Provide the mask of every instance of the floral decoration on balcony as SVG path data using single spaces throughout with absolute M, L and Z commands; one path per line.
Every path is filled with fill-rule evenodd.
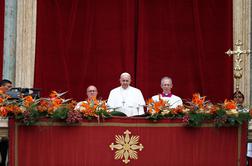
M 32 125 L 40 119 L 43 118 L 47 118 L 53 120 L 63 120 L 68 124 L 77 123 L 85 119 L 96 119 L 99 123 L 101 119 L 108 118 L 112 116 L 107 107 L 105 101 L 95 99 L 79 102 L 77 105 L 75 101 L 61 97 L 66 93 L 57 93 L 56 91 L 52 91 L 48 98 L 43 98 L 35 99 L 31 96 L 22 97 L 22 98 L 14 100 L 5 95 L 1 96 L 0 93 L 0 118 L 12 117 L 22 122 L 27 125 Z M 213 122 L 217 127 L 226 126 L 234 126 L 242 124 L 245 121 L 250 121 L 252 114 L 252 110 L 241 109 L 244 111 L 238 110 L 235 101 L 226 99 L 223 103 L 213 104 L 210 101 L 206 100 L 206 96 L 202 96 L 198 93 L 194 93 L 191 101 L 186 101 L 183 106 L 179 106 L 172 109 L 167 101 L 160 99 L 156 102 L 151 99 L 147 100 L 147 119 L 154 121 L 165 119 L 180 119 L 184 122 L 186 126 L 199 126 L 204 122 Z
M 213 122 L 217 127 L 226 126 L 233 126 L 241 124 L 245 121 L 251 120 L 252 110 L 246 112 L 238 110 L 235 101 L 226 99 L 223 103 L 215 104 L 215 105 L 210 102 L 206 100 L 206 96 L 202 96 L 198 93 L 194 93 L 191 101 L 186 101 L 183 106 L 179 106 L 176 108 L 170 108 L 168 102 L 160 98 L 158 102 L 155 102 L 151 99 L 147 100 L 147 114 L 148 114 L 147 118 L 155 121 L 166 118 L 173 119 L 181 119 L 188 126 L 200 126 L 204 122 Z
M 9 96 L 0 97 L 0 118 L 13 117 L 27 125 L 31 125 L 38 121 L 38 119 L 43 118 L 56 119 L 65 121 L 69 124 L 78 122 L 84 119 L 98 118 L 101 116 L 105 117 L 109 117 L 109 114 L 105 105 L 105 101 L 100 101 L 96 100 L 88 101 L 86 105 L 82 105 L 87 109 L 74 109 L 76 105 L 76 102 L 69 99 L 63 99 L 62 96 L 67 92 L 61 93 L 57 93 L 56 91 L 52 91 L 48 98 L 35 99 L 31 96 L 27 96 L 16 100 L 10 100 Z
M 110 114 L 106 105 L 106 101 L 102 100 L 97 100 L 96 98 L 92 98 L 92 99 L 78 103 L 76 107 L 75 108 L 76 111 L 80 112 L 83 116 L 84 117 L 88 119 L 97 118 L 99 122 L 100 117 L 104 118 L 110 117 Z

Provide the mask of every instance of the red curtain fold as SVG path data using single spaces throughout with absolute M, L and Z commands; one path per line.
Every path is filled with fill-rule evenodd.
M 172 77 L 174 86 L 173 92 L 183 98 L 188 98 L 193 92 L 199 92 L 209 97 L 213 100 L 218 101 L 231 96 L 233 87 L 232 80 L 232 59 L 225 55 L 225 51 L 232 46 L 232 1 L 226 0 L 221 1 L 215 0 L 203 1 L 199 0 L 181 1 L 174 1 L 160 0 L 156 1 L 146 0 L 140 0 L 139 11 L 139 41 L 138 56 L 137 85 L 147 94 L 153 94 L 161 91 L 160 86 L 160 78 L 166 75 Z
M 109 0 L 105 1 L 99 0 L 75 0 L 71 1 L 55 0 L 38 0 L 37 38 L 36 53 L 35 78 L 35 86 L 41 88 L 47 92 L 51 89 L 65 91 L 70 91 L 69 96 L 80 99 L 86 97 L 86 87 L 91 84 L 95 84 L 98 88 L 100 95 L 106 97 L 112 87 L 117 86 L 120 73 L 124 71 L 134 73 L 134 17 L 135 13 L 134 4 L 134 0 L 121 1 L 115 0 Z
M 85 98 L 86 87 L 91 84 L 95 84 L 99 91 L 99 96 L 107 98 L 110 90 L 119 85 L 119 76 L 121 72 L 127 71 L 133 75 L 133 85 L 141 89 L 145 98 L 149 97 L 160 92 L 160 78 L 166 75 L 172 77 L 174 85 L 173 93 L 184 98 L 190 98 L 193 92 L 199 92 L 207 96 L 212 100 L 219 101 L 232 96 L 233 88 L 232 65 L 232 59 L 224 54 L 232 45 L 232 0 L 211 0 L 207 1 L 195 0 L 183 0 L 179 1 L 169 0 L 109 0 L 105 1 L 99 0 L 74 0 L 70 1 L 56 0 L 38 0 L 37 17 L 37 31 L 35 77 L 35 87 L 41 88 L 43 96 L 48 94 L 50 90 L 69 91 L 69 96 L 79 100 Z
M 3 62 L 3 51 L 4 43 L 3 45 L 4 41 L 4 21 L 5 5 L 5 0 L 0 0 L 0 75 L 2 78 Z

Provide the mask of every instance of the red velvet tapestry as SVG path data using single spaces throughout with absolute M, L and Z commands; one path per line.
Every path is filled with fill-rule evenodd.
M 157 123 L 153 123 L 147 120 L 138 118 L 131 118 L 123 119 L 113 118 L 101 123 L 93 121 L 85 122 L 72 126 L 67 126 L 62 123 L 40 121 L 39 125 L 31 126 L 24 126 L 11 120 L 9 127 L 10 139 L 10 147 L 9 151 L 10 157 L 10 166 L 66 166 L 118 166 L 127 165 L 122 162 L 127 158 L 126 152 L 130 153 L 128 165 L 133 166 L 222 166 L 246 166 L 246 153 L 247 123 L 239 127 L 228 127 L 216 128 L 210 124 L 204 124 L 203 127 L 193 128 L 185 127 L 184 124 L 178 121 L 164 120 Z M 121 151 L 122 157 L 116 161 L 115 157 L 115 153 L 118 149 L 119 157 Z M 119 141 L 116 143 L 116 134 Z M 137 159 L 131 157 L 137 155 Z M 128 130 L 130 133 L 124 132 Z M 114 145 L 117 145 L 117 150 Z
M 3 61 L 3 50 L 4 44 L 3 46 L 4 40 L 4 21 L 5 5 L 5 0 L 0 0 L 0 75 L 2 79 L 2 75 Z
M 185 99 L 190 98 L 193 92 L 199 92 L 207 96 L 213 101 L 219 101 L 232 96 L 233 87 L 232 66 L 232 58 L 225 55 L 225 51 L 232 47 L 232 1 L 228 0 L 181 0 L 177 1 L 171 0 L 75 0 L 68 1 L 59 0 L 37 0 L 37 30 L 35 76 L 35 87 L 42 89 L 42 94 L 47 95 L 50 90 L 69 91 L 68 96 L 78 100 L 85 98 L 86 87 L 91 84 L 97 85 L 100 97 L 107 98 L 110 90 L 119 85 L 119 74 L 125 71 L 129 72 L 133 78 L 132 85 L 142 90 L 144 97 L 148 98 L 155 94 L 160 93 L 160 79 L 164 76 L 172 77 L 174 86 L 173 93 Z

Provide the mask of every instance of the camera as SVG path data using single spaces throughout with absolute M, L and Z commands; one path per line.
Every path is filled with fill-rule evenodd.
M 5 93 L 8 95 L 12 98 L 19 98 L 27 96 L 29 96 L 29 95 L 36 99 L 39 98 L 40 98 L 40 89 L 36 88 L 26 88 L 14 87 L 16 88 L 12 88 L 8 91 Z

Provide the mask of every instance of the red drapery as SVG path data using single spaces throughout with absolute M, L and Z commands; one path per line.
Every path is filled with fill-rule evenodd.
M 51 90 L 69 91 L 69 96 L 78 99 L 85 98 L 85 90 L 88 85 L 95 84 L 98 88 L 100 97 L 107 98 L 110 90 L 119 84 L 119 76 L 121 72 L 128 71 L 133 77 L 133 85 L 141 89 L 146 99 L 160 92 L 160 78 L 167 75 L 173 78 L 174 87 L 173 92 L 183 98 L 190 98 L 193 92 L 199 92 L 217 101 L 231 97 L 233 89 L 232 68 L 232 59 L 223 53 L 232 46 L 232 0 L 211 0 L 207 1 L 195 0 L 183 0 L 179 1 L 169 0 L 109 0 L 105 1 L 99 0 L 74 0 L 70 1 L 56 0 L 38 0 L 38 4 L 35 76 L 35 87 L 42 88 L 45 95 Z
M 66 126 L 59 123 L 45 122 L 40 123 L 40 126 L 23 126 L 19 124 L 15 124 L 11 120 L 10 129 L 10 166 L 16 165 L 23 166 L 45 166 L 43 165 L 52 166 L 58 165 L 63 166 L 77 166 L 81 165 L 86 166 L 115 166 L 124 165 L 121 160 L 114 160 L 115 150 L 111 151 L 109 147 L 111 143 L 115 144 L 115 135 L 122 135 L 124 138 L 124 131 L 129 130 L 132 136 L 140 136 L 139 141 L 144 147 L 143 151 L 138 152 L 138 160 L 131 159 L 129 164 L 133 166 L 145 165 L 146 166 L 163 165 L 180 166 L 184 165 L 189 166 L 230 166 L 245 165 L 247 127 L 245 123 L 242 128 L 232 127 L 228 127 L 216 128 L 212 126 L 208 126 L 196 128 L 188 128 L 178 121 L 173 121 L 165 120 L 158 123 L 152 123 L 143 119 L 119 119 L 113 118 L 99 124 L 96 122 L 84 122 L 79 125 L 73 126 Z
M 173 78 L 175 92 L 184 98 L 188 98 L 194 92 L 200 92 L 210 97 L 217 97 L 216 100 L 223 99 L 231 94 L 232 90 L 232 58 L 227 58 L 224 53 L 227 49 L 232 46 L 232 6 L 231 1 L 220 1 L 216 0 L 204 1 L 199 0 L 183 1 L 169 1 L 165 0 L 153 1 L 140 0 L 139 11 L 139 37 L 137 79 L 138 86 L 142 88 L 146 94 L 152 94 L 158 89 L 160 84 L 157 80 L 166 74 Z
M 5 0 L 0 0 L 0 75 L 2 79 L 2 75 L 3 61 L 3 50 L 4 44 L 3 46 L 4 40 L 4 21 L 5 5 Z
M 35 86 L 39 87 L 45 90 L 55 89 L 63 91 L 69 90 L 72 97 L 85 97 L 85 92 L 87 85 L 94 84 L 99 88 L 100 95 L 105 97 L 111 88 L 117 85 L 119 72 L 126 70 L 134 74 L 134 19 L 135 15 L 134 0 L 121 1 L 115 0 L 104 1 L 82 0 L 64 1 L 52 0 L 46 1 L 43 0 L 38 2 L 37 36 L 36 57 Z

